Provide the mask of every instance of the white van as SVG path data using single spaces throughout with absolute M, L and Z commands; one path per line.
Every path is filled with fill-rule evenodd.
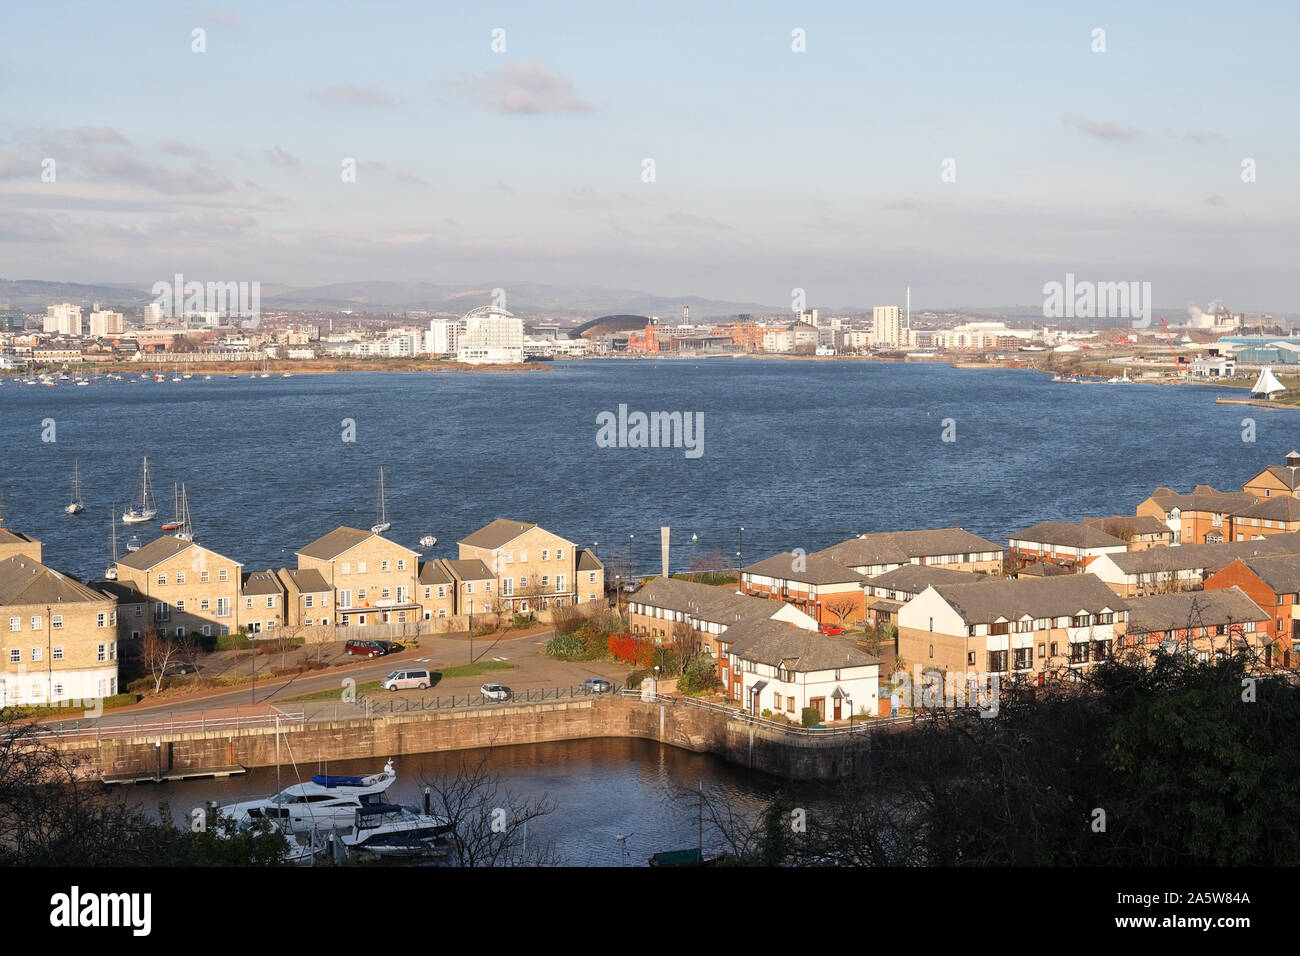
M 391 672 L 381 683 L 381 687 L 390 691 L 394 691 L 402 689 L 417 689 L 424 690 L 431 686 L 430 671 L 426 668 L 407 668 Z

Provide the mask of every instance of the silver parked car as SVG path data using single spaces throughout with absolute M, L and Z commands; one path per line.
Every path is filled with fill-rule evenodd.
M 509 700 L 513 695 L 510 688 L 499 684 L 489 683 L 483 685 L 480 689 L 482 694 L 486 699 L 502 701 Z

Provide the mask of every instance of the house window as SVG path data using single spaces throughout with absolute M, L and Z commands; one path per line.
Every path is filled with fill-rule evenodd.
M 366 573 L 366 562 L 358 562 L 357 567 L 357 573 Z
M 381 572 L 389 572 L 389 563 L 386 559 L 381 562 Z
M 200 583 L 209 583 L 209 572 L 205 570 L 200 572 Z
M 560 548 L 556 550 L 556 560 L 564 560 L 564 549 Z
M 528 586 L 528 580 L 526 576 L 521 576 L 519 579 L 519 585 L 521 589 L 526 589 Z
M 975 662 L 976 655 L 973 651 L 968 653 L 967 658 L 967 662 L 968 666 L 974 666 L 976 661 Z
M 1071 622 L 1072 626 L 1078 628 L 1090 626 L 1091 620 L 1090 615 L 1084 614 L 1073 617 Z
M 230 598 L 217 598 L 216 613 L 218 617 L 226 617 L 230 616 L 231 610 Z
M 206 611 L 210 609 L 210 599 L 204 598 L 200 600 L 200 611 Z
M 366 588 L 359 588 L 357 594 L 358 601 L 366 601 Z
M 226 569 L 218 569 L 218 582 L 224 582 L 228 580 L 228 573 Z
M 465 582 L 465 594 L 473 594 L 473 582 Z
M 1041 643 L 1038 646 L 1038 657 L 1041 659 L 1045 657 L 1045 645 Z
M 40 615 L 35 615 L 30 618 L 30 624 L 31 630 L 40 630 L 43 626 L 43 617 Z
M 446 608 L 440 608 L 438 612 L 438 618 L 446 618 Z
M 64 659 L 64 650 L 63 646 L 54 646 L 52 649 L 52 659 L 57 661 Z M 101 649 L 105 646 L 101 644 L 99 646 Z
M 275 605 L 275 598 L 272 596 L 268 596 L 266 600 L 266 604 L 267 608 L 273 608 Z
M 390 589 L 384 586 L 381 590 L 381 599 L 390 599 Z
M 589 583 L 594 583 L 596 579 L 596 572 L 589 572 Z
M 541 561 L 549 561 L 549 550 L 543 549 L 541 553 Z
M 992 672 L 1003 672 L 1007 670 L 1007 651 L 990 651 L 988 654 L 988 669 Z
M 97 662 L 103 662 L 106 660 L 106 645 L 101 643 L 97 645 Z
M 1052 656 L 1057 656 L 1058 652 L 1058 645 L 1056 642 L 1052 642 L 1050 646 L 1050 652 Z
M 38 661 L 42 660 L 43 649 L 39 647 L 33 647 L 31 650 L 31 661 Z
M 929 648 L 929 657 L 932 658 L 934 657 L 934 645 L 930 643 Z
M 251 609 L 253 605 L 253 602 L 251 597 L 246 598 L 246 608 Z
M 20 649 L 15 648 L 10 650 L 9 655 L 9 659 L 11 663 L 21 663 L 21 653 Z
M 406 564 L 405 559 L 398 559 L 396 563 L 396 569 L 399 571 L 404 571 L 406 568 Z
M 549 575 L 541 575 L 541 587 L 549 587 Z
M 351 566 L 349 562 L 342 562 L 340 570 L 341 574 L 349 574 Z
M 182 612 L 185 610 L 185 600 L 178 600 L 175 606 L 177 611 Z
M 424 589 L 424 599 L 430 599 L 432 594 L 432 588 L 427 585 Z
M 1033 664 L 1033 650 L 1030 646 L 1025 648 L 1017 648 L 1014 652 L 1014 662 L 1016 670 L 1026 670 L 1031 668 Z
M 445 586 L 438 586 L 437 590 L 439 599 L 444 599 L 446 596 L 446 590 Z
M 21 628 L 21 617 L 9 617 L 9 631 L 19 631 Z
M 186 577 L 185 572 L 177 572 L 176 577 L 176 584 L 181 585 L 186 584 Z
M 56 614 L 51 616 L 52 629 L 63 629 L 63 616 L 59 614 Z
M 97 613 L 96 622 L 96 626 L 101 628 L 106 626 L 107 622 L 107 615 L 104 613 Z
M 211 625 L 204 624 L 201 629 L 201 634 L 206 637 L 207 636 L 211 636 Z

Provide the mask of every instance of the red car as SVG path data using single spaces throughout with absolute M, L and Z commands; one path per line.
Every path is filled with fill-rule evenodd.
M 352 656 L 376 657 L 385 655 L 385 650 L 374 642 L 353 640 L 348 642 L 345 646 L 345 653 Z
M 845 629 L 841 626 L 833 624 L 823 624 L 819 627 L 819 631 L 825 634 L 833 636 L 843 635 Z

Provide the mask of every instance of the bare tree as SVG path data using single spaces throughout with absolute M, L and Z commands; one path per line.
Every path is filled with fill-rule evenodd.
M 144 635 L 141 648 L 141 662 L 155 682 L 154 695 L 160 693 L 162 681 L 165 677 L 169 665 L 175 661 L 179 655 L 177 644 L 158 632 L 155 628 L 150 628 Z
M 466 867 L 557 865 L 559 861 L 551 843 L 542 839 L 541 834 L 528 834 L 528 824 L 555 812 L 556 804 L 548 797 L 524 797 L 513 792 L 503 784 L 501 776 L 489 769 L 490 751 L 473 763 L 463 762 L 456 771 L 419 779 L 429 792 L 432 813 L 449 823 L 453 863 Z
M 825 609 L 836 616 L 839 625 L 843 627 L 848 616 L 856 609 L 856 603 L 854 599 L 846 596 L 842 598 L 830 600 L 822 605 Z

